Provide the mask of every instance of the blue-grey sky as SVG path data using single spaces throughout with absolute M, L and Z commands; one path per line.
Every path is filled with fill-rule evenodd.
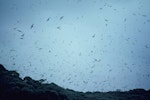
M 138 88 L 150 89 L 150 17 L 150 0 L 0 0 L 0 63 L 5 65 L 9 70 L 17 70 L 23 79 L 24 76 L 30 76 L 35 79 L 39 79 L 43 78 L 47 80 L 46 82 L 53 82 L 65 88 L 73 89 L 79 91 L 112 91 L 117 89 L 126 90 Z

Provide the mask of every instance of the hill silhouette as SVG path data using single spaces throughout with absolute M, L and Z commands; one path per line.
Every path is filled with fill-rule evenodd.
M 51 84 L 46 83 L 42 83 L 43 79 L 39 80 L 34 80 L 30 77 L 28 76 L 23 79 L 20 78 L 18 73 L 15 71 L 8 71 L 4 66 L 0 64 L 0 100 L 150 100 L 150 90 L 139 89 L 135 89 L 127 91 L 121 92 L 123 91 L 119 91 L 101 92 L 79 92 L 69 89 L 65 89 L 59 86 L 54 83 L 49 83 Z

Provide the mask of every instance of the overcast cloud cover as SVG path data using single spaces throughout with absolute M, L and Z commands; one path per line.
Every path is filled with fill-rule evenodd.
M 150 0 L 0 0 L 0 63 L 4 65 L 9 69 L 18 71 L 21 75 L 21 77 L 30 76 L 34 79 L 39 79 L 44 78 L 48 82 L 53 82 L 65 88 L 73 89 L 79 91 L 112 91 L 117 89 L 126 90 L 138 88 L 150 89 L 150 17 Z

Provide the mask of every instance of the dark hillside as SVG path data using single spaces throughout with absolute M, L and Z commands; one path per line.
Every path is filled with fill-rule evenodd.
M 150 90 L 147 91 L 143 89 L 136 89 L 124 92 L 119 91 L 107 92 L 88 92 L 84 93 L 82 92 L 78 92 L 60 87 L 54 83 L 49 84 L 43 83 L 42 84 L 42 80 L 33 80 L 32 78 L 28 77 L 26 77 L 23 79 L 20 78 L 18 73 L 15 71 L 9 71 L 6 69 L 5 69 L 3 65 L 0 65 L 0 100 L 150 100 Z

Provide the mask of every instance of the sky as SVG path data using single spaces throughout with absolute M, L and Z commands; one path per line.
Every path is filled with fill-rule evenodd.
M 34 79 L 46 79 L 45 83 L 49 83 L 53 82 L 62 87 L 84 92 L 89 91 L 109 91 L 120 90 L 124 91 L 137 88 L 150 89 L 150 17 L 150 0 L 0 0 L 0 63 L 10 70 L 15 70 L 20 73 L 20 77 L 30 76 Z

